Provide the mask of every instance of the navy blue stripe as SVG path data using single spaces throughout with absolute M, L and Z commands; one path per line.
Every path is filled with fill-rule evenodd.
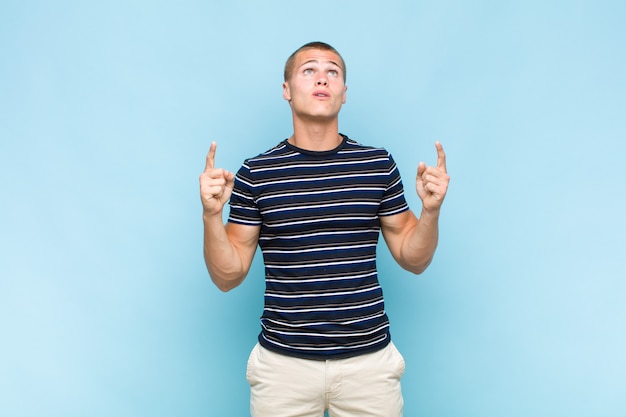
M 389 340 L 389 325 L 376 270 L 376 247 L 380 232 L 380 217 L 408 210 L 399 173 L 391 155 L 384 149 L 363 146 L 344 136 L 344 142 L 336 152 L 319 154 L 299 151 L 284 142 L 263 154 L 245 161 L 235 178 L 235 189 L 231 197 L 229 222 L 262 226 L 259 242 L 266 267 L 266 290 L 260 342 L 272 350 L 295 356 L 322 359 L 337 358 L 365 353 L 386 345 Z

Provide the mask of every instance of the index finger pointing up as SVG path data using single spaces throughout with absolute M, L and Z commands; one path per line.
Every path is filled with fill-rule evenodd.
M 447 173 L 446 166 L 446 156 L 442 146 L 440 142 L 437 141 L 435 145 L 436 147 L 438 156 L 437 161 L 437 168 L 439 168 L 443 170 L 443 171 Z
M 209 170 L 214 168 L 214 164 L 216 149 L 216 143 L 214 140 L 211 144 L 210 149 L 206 157 L 206 159 L 205 172 Z

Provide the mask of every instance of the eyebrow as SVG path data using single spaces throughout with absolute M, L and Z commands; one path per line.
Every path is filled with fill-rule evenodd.
M 315 59 L 311 59 L 303 63 L 299 66 L 299 68 L 308 64 L 313 63 L 319 64 L 320 62 L 319 60 Z M 327 61 L 323 61 L 323 63 L 330 63 L 336 66 L 340 69 L 341 69 L 341 66 L 337 63 L 335 61 L 329 60 Z

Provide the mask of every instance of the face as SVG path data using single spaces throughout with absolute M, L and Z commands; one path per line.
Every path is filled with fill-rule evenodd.
M 296 57 L 293 71 L 290 78 L 283 85 L 283 97 L 289 102 L 295 117 L 321 119 L 336 118 L 342 106 L 346 100 L 346 92 L 347 88 L 344 83 L 344 75 L 340 65 L 341 59 L 335 52 L 313 49 L 308 49 L 299 52 Z

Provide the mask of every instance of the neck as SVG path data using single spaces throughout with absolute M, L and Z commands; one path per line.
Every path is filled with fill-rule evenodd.
M 327 123 L 299 123 L 294 119 L 294 134 L 287 140 L 293 145 L 299 148 L 312 151 L 326 151 L 334 149 L 340 144 L 343 139 L 339 136 L 337 118 L 333 122 Z

